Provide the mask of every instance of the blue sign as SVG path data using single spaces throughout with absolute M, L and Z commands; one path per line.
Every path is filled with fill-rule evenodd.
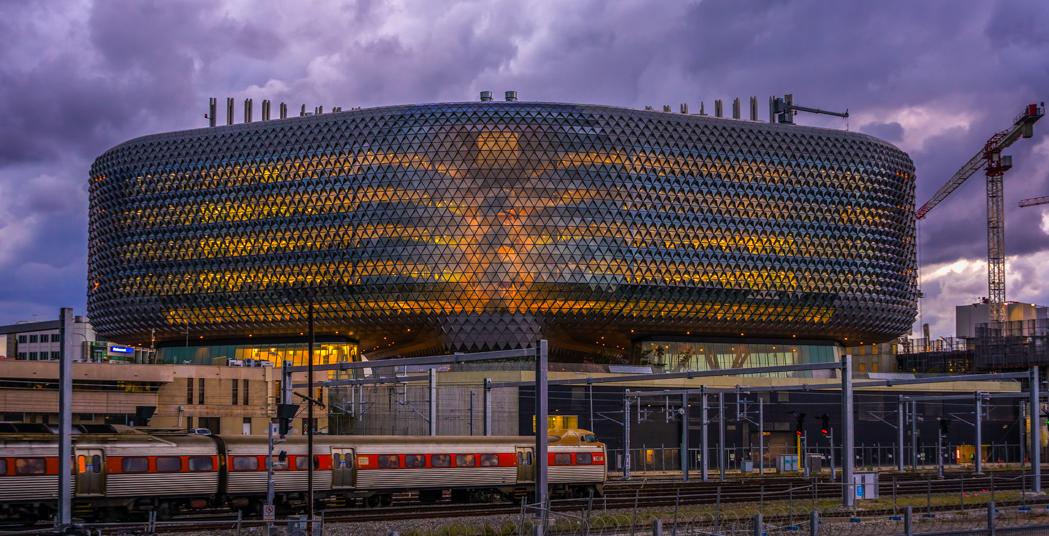
M 126 354 L 133 354 L 135 350 L 131 347 L 121 346 L 109 346 L 109 353 Z

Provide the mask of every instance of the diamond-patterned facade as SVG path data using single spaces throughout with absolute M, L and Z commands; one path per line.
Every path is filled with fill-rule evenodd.
M 147 136 L 122 144 L 99 157 L 91 168 L 88 311 L 99 334 L 118 340 L 180 339 L 187 331 L 214 339 L 301 333 L 308 301 L 314 300 L 318 329 L 356 336 L 365 352 L 388 347 L 465 350 L 527 345 L 540 336 L 571 346 L 667 334 L 885 341 L 908 330 L 916 312 L 913 164 L 905 153 L 873 137 L 849 132 L 584 105 L 490 102 L 390 107 Z

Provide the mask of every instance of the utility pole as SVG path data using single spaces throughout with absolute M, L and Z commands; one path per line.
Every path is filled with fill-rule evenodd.
M 708 402 L 708 396 L 705 389 L 701 388 L 701 458 L 702 462 L 701 467 L 701 480 L 705 482 L 709 480 L 708 453 L 709 453 L 708 434 L 708 430 L 709 420 L 708 415 L 709 411 Z
M 1032 486 L 1032 493 L 1041 493 L 1042 489 L 1041 472 L 1041 424 L 1042 416 L 1039 391 L 1040 387 L 1040 381 L 1039 366 L 1031 367 L 1029 380 L 1030 402 L 1030 416 L 1031 428 L 1030 432 L 1031 448 Z
M 624 396 L 623 433 L 624 433 L 623 442 L 623 458 L 622 460 L 623 478 L 628 481 L 631 477 L 630 440 L 630 389 L 625 389 Z
M 314 512 L 314 406 L 314 301 L 311 296 L 308 308 L 308 368 L 307 372 L 308 376 L 307 383 L 308 387 L 307 408 L 307 455 L 308 459 L 307 468 L 307 536 L 313 535 Z
M 55 520 L 56 528 L 62 531 L 71 525 L 72 488 L 73 484 L 72 449 L 72 420 L 73 388 L 72 376 L 73 344 L 73 326 L 74 320 L 72 308 L 60 308 L 60 337 L 61 352 L 59 366 L 59 445 L 58 459 L 59 463 L 58 486 L 58 514 Z
M 841 380 L 843 436 L 842 454 L 843 458 L 842 463 L 843 491 L 844 489 L 843 505 L 848 508 L 855 507 L 855 492 L 853 478 L 855 460 L 854 455 L 853 389 L 852 372 L 852 355 L 846 354 L 842 358 Z

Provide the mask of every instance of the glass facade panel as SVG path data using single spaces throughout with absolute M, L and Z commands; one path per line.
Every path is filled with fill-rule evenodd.
M 839 361 L 842 354 L 841 347 L 828 343 L 767 342 L 728 341 L 716 342 L 706 341 L 653 340 L 637 343 L 638 362 L 666 372 L 718 370 L 722 369 L 775 366 L 815 363 L 829 363 Z M 761 374 L 763 376 L 786 377 L 801 377 L 826 376 L 826 371 L 799 371 Z

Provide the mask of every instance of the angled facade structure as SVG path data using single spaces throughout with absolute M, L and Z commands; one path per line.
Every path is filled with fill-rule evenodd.
M 296 335 L 304 330 L 307 304 L 313 301 L 319 331 L 356 338 L 364 352 L 470 350 L 527 345 L 541 336 L 564 348 L 626 348 L 631 342 L 669 335 L 880 343 L 908 330 L 915 316 L 914 169 L 908 155 L 887 143 L 859 133 L 598 106 L 515 102 L 480 102 L 389 107 L 146 136 L 117 146 L 99 157 L 91 168 L 88 311 L 100 335 L 129 342 L 204 337 L 215 339 Z

